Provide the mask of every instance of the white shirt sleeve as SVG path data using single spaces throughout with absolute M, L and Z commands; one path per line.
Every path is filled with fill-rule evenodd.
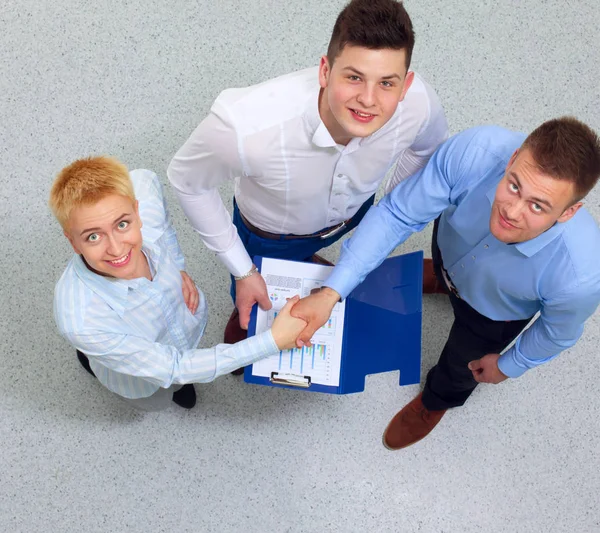
M 243 173 L 243 165 L 239 154 L 237 133 L 227 110 L 217 100 L 213 106 L 209 115 L 196 129 L 174 157 L 167 170 L 167 174 L 185 214 L 208 248 L 214 251 L 232 275 L 243 275 L 251 269 L 252 262 L 241 241 L 218 192 L 218 186 Z
M 415 139 L 412 145 L 399 156 L 394 172 L 385 185 L 384 190 L 384 194 L 388 194 L 398 183 L 411 176 L 425 166 L 431 156 L 440 144 L 448 138 L 448 124 L 440 101 L 436 93 L 429 85 L 425 84 L 429 106 L 429 110 L 428 117 Z

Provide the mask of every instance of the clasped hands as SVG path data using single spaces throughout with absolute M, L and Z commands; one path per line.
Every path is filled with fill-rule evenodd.
M 278 340 L 277 335 L 287 348 L 310 346 L 310 340 L 316 331 L 328 320 L 333 308 L 340 298 L 339 294 L 332 289 L 326 287 L 321 290 L 302 299 L 298 297 L 291 299 L 277 316 L 273 324 L 272 333 L 280 349 L 282 345 Z M 258 303 L 259 307 L 264 310 L 270 309 L 272 304 L 268 296 L 265 282 L 261 274 L 256 274 L 236 282 L 236 304 L 239 314 L 240 327 L 244 330 L 248 328 L 251 310 L 254 304 Z
M 323 306 L 325 290 L 301 300 L 297 296 L 290 299 L 278 314 L 271 328 L 273 337 L 279 349 L 289 349 L 295 347 L 309 346 L 313 333 L 326 322 L 339 296 L 335 291 L 327 289 L 336 295 L 330 307 Z M 265 281 L 260 274 L 256 274 L 236 282 L 236 305 L 239 313 L 240 327 L 247 330 L 252 308 L 255 302 L 264 310 L 270 309 L 272 305 L 267 293 Z M 191 278 L 185 271 L 181 271 L 182 283 L 182 292 L 185 303 L 192 314 L 196 313 L 199 303 L 199 291 Z

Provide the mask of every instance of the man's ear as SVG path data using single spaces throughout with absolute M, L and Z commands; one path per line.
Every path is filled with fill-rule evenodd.
M 66 230 L 63 230 L 63 233 L 68 240 L 72 247 L 75 253 L 81 255 L 81 252 L 76 245 L 73 238 L 70 233 Z
M 414 72 L 410 71 L 409 71 L 406 76 L 403 89 L 399 99 L 399 102 L 403 100 L 404 99 L 414 80 Z
M 506 172 L 508 172 L 508 170 L 512 165 L 516 159 L 519 153 L 519 149 L 516 149 L 514 153 L 512 155 L 508 163 L 506 168 Z
M 323 55 L 320 60 L 319 73 L 319 83 L 322 89 L 327 87 L 331 70 L 331 65 L 330 67 L 329 61 L 326 55 Z
M 583 203 L 580 201 L 567 208 L 557 220 L 557 222 L 565 222 L 571 219 L 580 208 L 582 207 Z

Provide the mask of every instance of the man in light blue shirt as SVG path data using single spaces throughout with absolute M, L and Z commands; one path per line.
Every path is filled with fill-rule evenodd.
M 309 342 L 313 332 L 325 321 L 336 301 L 345 297 L 404 240 L 436 218 L 432 248 L 433 264 L 439 284 L 448 290 L 456 319 L 438 364 L 428 374 L 424 391 L 393 418 L 384 435 L 384 444 L 391 449 L 401 449 L 427 436 L 449 407 L 462 406 L 479 382 L 497 383 L 549 361 L 574 344 L 582 334 L 584 323 L 595 311 L 600 301 L 600 229 L 580 200 L 594 187 L 600 175 L 600 139 L 589 127 L 568 116 L 546 122 L 528 136 L 491 126 L 473 128 L 451 138 L 437 150 L 423 170 L 400 184 L 365 216 L 353 237 L 344 243 L 340 260 L 325 284 L 326 289 L 297 303 L 291 313 L 310 322 L 297 344 Z M 539 317 L 526 331 L 522 330 L 539 311 Z M 517 337 L 515 345 L 499 355 Z
M 206 300 L 185 271 L 185 262 L 174 230 L 170 222 L 160 183 L 156 175 L 148 170 L 135 170 L 130 173 L 120 162 L 107 156 L 78 160 L 62 170 L 55 181 L 50 196 L 50 207 L 61 225 L 76 254 L 69 262 L 55 289 L 54 312 L 59 332 L 77 349 L 81 364 L 106 387 L 138 408 L 153 410 L 165 408 L 173 401 L 182 407 L 191 408 L 197 403 L 193 383 L 207 382 L 293 345 L 305 322 L 289 316 L 290 301 L 285 313 L 279 313 L 271 330 L 233 345 L 222 344 L 208 349 L 195 349 L 205 330 L 208 316 Z

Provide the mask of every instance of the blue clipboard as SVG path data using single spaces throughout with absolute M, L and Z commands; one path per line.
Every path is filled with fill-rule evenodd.
M 370 273 L 360 285 L 355 288 L 345 300 L 345 318 L 339 386 L 327 386 L 308 382 L 300 386 L 279 383 L 271 377 L 252 376 L 252 366 L 245 367 L 244 382 L 314 392 L 337 394 L 346 394 L 364 391 L 366 375 L 400 370 L 399 385 L 415 384 L 420 382 L 421 353 L 423 252 L 419 251 L 386 259 L 379 267 Z M 256 304 L 252 310 L 248 331 L 253 336 L 256 330 L 257 310 Z M 254 262 L 260 272 L 263 258 L 256 256 Z

